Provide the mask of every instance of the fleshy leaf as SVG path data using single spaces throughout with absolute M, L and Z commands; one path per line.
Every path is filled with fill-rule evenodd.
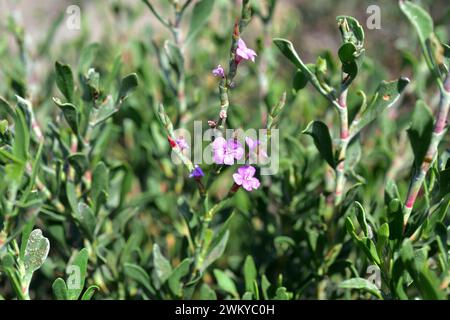
M 57 61 L 55 64 L 56 76 L 56 83 L 58 87 L 61 92 L 70 103 L 73 103 L 74 84 L 72 71 L 69 65 L 66 65 L 61 63 Z
M 375 284 L 366 279 L 362 278 L 353 278 L 344 281 L 339 284 L 340 289 L 341 288 L 362 290 L 370 293 L 376 297 L 380 299 L 382 299 L 382 295 L 380 290 L 379 290 Z
M 378 87 L 371 101 L 367 107 L 357 119 L 356 117 L 351 125 L 350 130 L 350 136 L 352 137 L 356 135 L 360 130 L 366 126 L 371 122 L 382 112 L 393 105 L 398 99 L 410 81 L 406 78 L 400 78 L 399 80 L 387 82 L 388 81 L 382 81 Z
M 432 134 L 434 121 L 433 115 L 427 105 L 422 100 L 418 100 L 416 104 L 412 117 L 412 122 L 410 127 L 408 130 L 408 134 L 409 138 L 415 157 L 414 161 L 417 168 L 421 166 L 431 141 Z
M 315 146 L 316 146 L 323 159 L 325 159 L 331 167 L 335 168 L 335 162 L 333 152 L 332 141 L 330 133 L 327 125 L 320 121 L 313 121 L 308 124 L 306 129 L 301 133 L 307 134 L 313 137 Z
M 188 35 L 186 41 L 188 42 L 194 39 L 198 33 L 206 24 L 212 12 L 214 6 L 215 0 L 201 0 L 196 3 L 193 9 Z

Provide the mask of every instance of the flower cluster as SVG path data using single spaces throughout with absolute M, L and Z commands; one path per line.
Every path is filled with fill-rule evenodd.
M 221 164 L 230 165 L 234 164 L 234 159 L 239 160 L 243 157 L 244 153 L 244 149 L 237 139 L 233 138 L 226 141 L 223 137 L 217 137 L 212 144 L 214 156 L 213 154 L 213 159 L 216 164 Z
M 236 138 L 226 139 L 222 137 L 218 137 L 212 142 L 213 157 L 214 163 L 220 165 L 233 165 L 236 160 L 240 160 L 244 157 L 245 151 L 243 146 Z M 245 190 L 250 191 L 258 188 L 260 184 L 259 180 L 255 176 L 256 169 L 249 165 L 245 165 L 237 169 L 239 170 L 233 176 L 234 181 L 236 186 L 242 186 Z M 257 55 L 255 51 L 247 47 L 243 39 L 239 38 L 236 49 L 234 61 L 236 66 L 244 60 L 249 60 L 254 62 Z M 268 156 L 265 152 L 260 151 L 259 146 L 260 142 L 249 137 L 245 137 L 245 141 L 249 148 L 248 158 L 253 161 L 260 156 Z M 224 69 L 220 64 L 212 70 L 212 75 L 223 79 L 227 78 Z M 204 174 L 201 168 L 196 164 L 190 175 L 191 178 L 200 179 Z M 184 140 L 179 142 L 177 138 L 176 144 L 183 150 L 188 147 Z M 220 114 L 221 119 L 226 118 L 226 111 L 222 110 Z M 210 121 L 207 123 L 212 127 L 216 126 L 216 122 Z
M 257 56 L 256 52 L 252 49 L 248 48 L 246 44 L 243 39 L 240 38 L 238 41 L 236 50 L 235 55 L 235 62 L 237 65 L 244 60 L 249 60 L 253 62 L 255 62 L 255 57 Z M 226 77 L 225 72 L 222 66 L 219 64 L 217 67 L 212 70 L 212 73 L 215 77 L 224 78 Z

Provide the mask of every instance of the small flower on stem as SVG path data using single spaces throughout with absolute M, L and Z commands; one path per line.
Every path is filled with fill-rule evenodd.
M 180 136 L 176 139 L 176 143 L 182 151 L 189 148 L 189 146 L 185 139 L 183 139 L 185 138 Z
M 258 163 L 258 160 L 263 161 L 267 160 L 268 156 L 266 152 L 261 146 L 261 142 L 258 140 L 254 140 L 250 137 L 246 137 L 245 139 L 246 143 L 249 148 L 249 155 L 250 163 Z
M 224 78 L 225 76 L 225 72 L 222 66 L 220 65 L 218 65 L 214 70 L 213 68 L 212 74 L 216 77 Z
M 257 189 L 260 185 L 260 183 L 258 179 L 254 177 L 256 170 L 254 167 L 246 165 L 239 168 L 237 173 L 233 173 L 233 179 L 236 184 L 242 186 L 245 190 L 250 191 L 254 190 L 252 189 Z
M 171 148 L 175 148 L 177 145 L 177 143 L 169 136 L 167 136 L 168 141 L 171 147 Z
M 248 146 L 250 151 L 254 151 L 252 150 L 255 149 L 260 143 L 260 141 L 258 140 L 254 140 L 250 137 L 246 137 L 245 140 L 245 141 Z
M 244 150 L 242 146 L 236 139 L 232 138 L 227 141 L 222 137 L 217 137 L 212 144 L 214 156 L 213 154 L 213 159 L 216 164 L 223 164 L 230 165 L 234 164 L 234 159 L 239 160 L 244 156 Z
M 193 178 L 198 179 L 204 176 L 204 174 L 201 168 L 199 167 L 201 166 L 196 165 L 195 166 L 190 175 L 189 174 L 189 178 Z
M 238 45 L 236 51 L 236 63 L 238 63 L 238 64 L 243 60 L 250 60 L 254 62 L 257 55 L 255 51 L 251 49 L 247 48 L 247 46 L 245 42 L 240 38 L 238 41 Z

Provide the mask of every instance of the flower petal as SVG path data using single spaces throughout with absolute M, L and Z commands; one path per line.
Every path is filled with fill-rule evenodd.
M 242 147 L 238 147 L 240 148 L 235 149 L 233 153 L 234 154 L 234 158 L 237 160 L 239 160 L 243 157 L 244 153 L 244 149 Z
M 237 56 L 241 57 L 241 58 L 246 60 L 250 59 L 246 51 L 242 49 L 238 48 L 237 47 L 236 54 Z
M 256 178 L 252 177 L 254 178 L 252 178 L 249 180 L 251 184 L 253 189 L 257 189 L 260 185 L 260 181 Z
M 224 148 L 226 146 L 227 142 L 223 137 L 218 137 L 213 141 L 212 146 L 213 149 L 217 149 Z
M 249 178 L 253 177 L 256 171 L 256 169 L 252 166 L 247 166 L 246 172 L 247 178 Z
M 234 163 L 234 158 L 233 154 L 229 153 L 226 153 L 223 159 L 223 163 L 227 165 L 233 165 Z
M 236 184 L 238 185 L 242 185 L 243 181 L 243 177 L 239 174 L 238 173 L 234 173 L 233 175 L 233 179 Z
M 247 180 L 243 180 L 242 186 L 245 190 L 250 191 L 252 191 L 252 186 L 251 182 Z

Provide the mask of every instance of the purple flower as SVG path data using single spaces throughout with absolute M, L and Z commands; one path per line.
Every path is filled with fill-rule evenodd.
M 258 160 L 264 161 L 268 159 L 268 156 L 266 152 L 261 146 L 261 142 L 258 140 L 254 140 L 250 137 L 246 137 L 245 140 L 249 148 L 249 155 L 250 163 L 258 163 Z
M 260 141 L 258 140 L 254 140 L 250 137 L 246 137 L 245 140 L 245 141 L 248 146 L 250 151 L 251 151 L 257 147 L 260 143 Z
M 236 139 L 232 138 L 227 141 L 222 137 L 217 137 L 212 144 L 213 152 L 214 154 L 213 159 L 216 164 L 222 164 L 231 165 L 234 163 L 234 159 L 238 160 L 242 158 L 244 154 L 244 150 L 242 146 Z
M 201 168 L 199 167 L 201 166 L 196 165 L 195 166 L 190 175 L 189 174 L 189 178 L 200 178 L 204 176 L 204 174 Z
M 240 38 L 238 41 L 238 45 L 236 51 L 236 62 L 239 63 L 243 60 L 250 60 L 254 62 L 257 55 L 255 51 L 251 49 L 247 48 L 247 47 L 244 41 Z
M 179 137 L 176 139 L 176 143 L 182 151 L 183 150 L 190 148 L 189 147 L 189 146 L 185 139 L 183 138 L 185 137 Z
M 253 189 L 257 189 L 260 185 L 260 183 L 258 179 L 254 177 L 256 170 L 254 167 L 246 165 L 239 168 L 237 173 L 234 173 L 233 176 L 234 181 L 237 185 L 241 185 L 244 189 L 248 191 L 252 191 Z
M 212 74 L 216 77 L 224 78 L 225 77 L 225 73 L 223 67 L 220 65 L 218 65 L 214 70 L 213 68 Z

